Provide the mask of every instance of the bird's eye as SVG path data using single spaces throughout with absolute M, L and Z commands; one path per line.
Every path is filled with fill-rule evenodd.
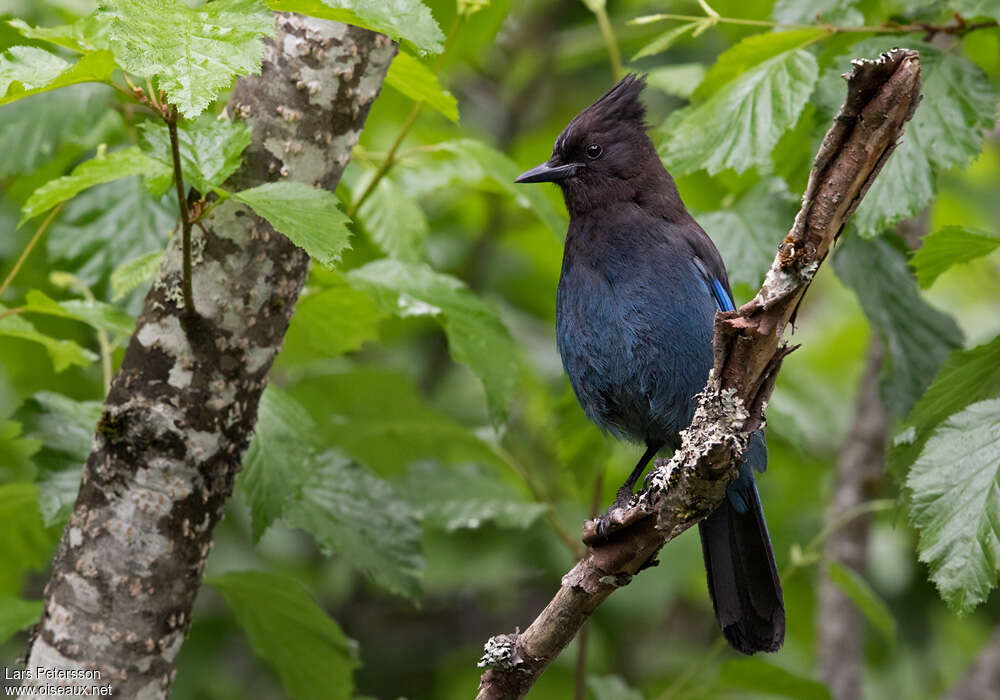
M 597 144 L 589 144 L 585 149 L 586 156 L 591 159 L 596 159 L 600 157 L 603 153 L 603 149 L 601 145 Z

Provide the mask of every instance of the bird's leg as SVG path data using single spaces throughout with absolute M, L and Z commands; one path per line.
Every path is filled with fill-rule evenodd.
M 611 510 L 626 507 L 632 498 L 634 486 L 644 471 L 648 463 L 662 447 L 662 443 L 649 443 L 646 450 L 640 458 L 632 472 L 618 491 L 614 502 L 608 511 L 598 519 L 597 530 L 600 537 L 605 538 L 609 535 L 612 527 L 608 517 Z

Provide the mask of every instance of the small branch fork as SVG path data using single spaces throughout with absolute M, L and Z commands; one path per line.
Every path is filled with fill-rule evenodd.
M 763 285 L 755 298 L 736 311 L 717 314 L 715 328 L 715 364 L 691 425 L 683 434 L 682 446 L 668 463 L 659 459 L 647 487 L 625 507 L 609 511 L 611 537 L 603 542 L 593 519 L 584 524 L 583 541 L 591 547 L 584 558 L 563 577 L 561 588 L 525 631 L 489 639 L 480 665 L 490 668 L 482 675 L 477 700 L 522 698 L 600 604 L 639 571 L 653 565 L 662 546 L 712 512 L 724 496 L 726 487 L 735 475 L 735 459 L 745 447 L 748 436 L 763 423 L 763 410 L 784 356 L 793 350 L 783 340 L 784 329 L 792 322 L 803 295 L 848 220 L 895 147 L 905 122 L 911 118 L 920 100 L 920 65 L 917 51 L 896 49 L 875 60 L 857 60 L 848 79 L 847 98 L 821 145 L 794 225 L 781 244 Z

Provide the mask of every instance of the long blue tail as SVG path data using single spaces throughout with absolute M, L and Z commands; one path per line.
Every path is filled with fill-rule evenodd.
M 726 638 L 733 647 L 744 654 L 752 654 L 759 651 L 774 652 L 782 646 L 785 635 L 785 617 L 782 590 L 760 501 L 749 465 L 757 461 L 752 454 L 764 446 L 761 434 L 748 452 L 739 477 L 730 486 L 728 496 L 713 513 L 699 524 L 709 591 L 718 621 Z

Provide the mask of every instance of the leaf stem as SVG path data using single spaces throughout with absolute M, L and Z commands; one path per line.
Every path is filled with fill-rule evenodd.
M 185 314 L 192 315 L 196 314 L 193 300 L 191 259 L 191 222 L 185 192 L 179 148 L 179 142 L 177 129 L 178 115 L 176 107 L 171 107 L 165 118 L 168 128 L 170 138 L 174 172 L 181 223 L 182 239 L 182 283 Z
M 961 36 L 978 29 L 995 27 L 999 26 L 997 20 L 992 20 L 969 24 L 959 18 L 955 25 L 932 25 L 927 23 L 848 27 L 825 23 L 809 24 L 776 22 L 772 21 L 725 17 L 709 14 L 704 16 L 664 13 L 660 13 L 636 18 L 630 22 L 634 24 L 645 24 L 665 20 L 672 20 L 688 22 L 701 22 L 709 18 L 712 23 L 722 23 L 738 25 L 790 29 L 823 29 L 831 34 L 850 33 L 903 34 L 925 32 L 931 35 L 940 34 L 949 34 Z
M 28 306 L 22 306 L 14 308 L 10 309 L 7 309 L 0 311 L 0 320 L 12 316 L 16 315 L 23 312 L 27 310 Z
M 615 81 L 620 80 L 624 74 L 620 52 L 614 32 L 604 4 L 597 6 L 594 12 L 605 44 L 607 48 Z
M 4 294 L 20 270 L 25 261 L 46 231 L 51 223 L 61 210 L 65 203 L 65 200 L 54 207 L 46 218 L 36 231 L 24 249 L 13 267 L 0 286 L 0 298 Z
M 378 169 L 361 194 L 351 205 L 347 212 L 348 216 L 352 218 L 361 206 L 372 193 L 380 180 L 389 172 L 396 162 L 395 155 L 400 146 L 412 127 L 423 108 L 423 102 L 416 102 L 413 107 L 398 135 Z

